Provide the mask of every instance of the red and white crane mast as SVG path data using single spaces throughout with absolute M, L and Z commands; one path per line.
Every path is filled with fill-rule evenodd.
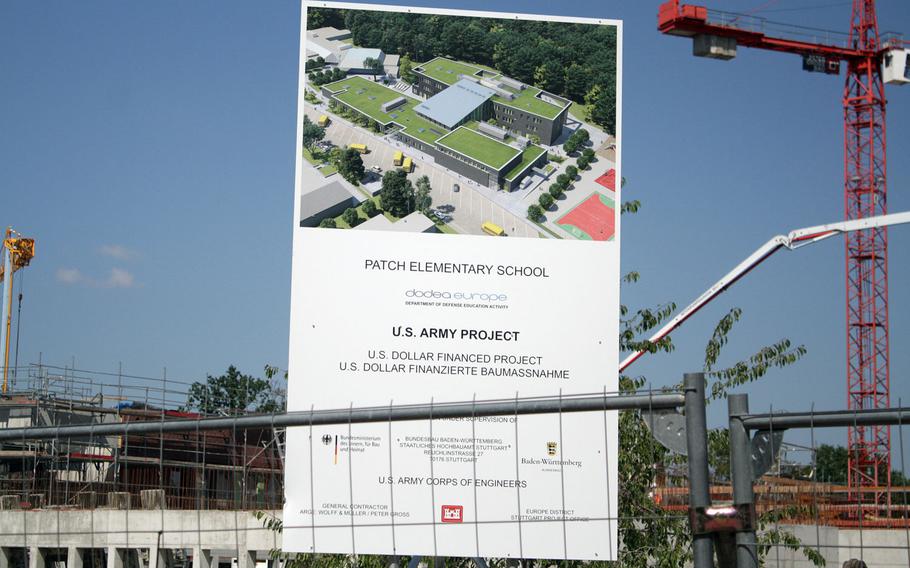
M 886 136 L 884 83 L 910 84 L 910 64 L 904 43 L 896 38 L 883 38 L 879 33 L 874 0 L 853 0 L 850 34 L 827 33 L 816 29 L 776 24 L 754 16 L 716 11 L 699 6 L 681 5 L 678 0 L 671 0 L 659 6 L 658 27 L 662 33 L 692 37 L 694 55 L 722 59 L 733 59 L 738 45 L 802 55 L 803 70 L 839 75 L 841 62 L 847 63 L 846 83 L 843 96 L 844 122 L 844 197 L 845 219 L 854 220 L 887 214 Z M 847 404 L 850 409 L 886 408 L 890 406 L 887 250 L 887 229 L 883 225 L 862 231 L 845 233 L 846 279 Z M 890 428 L 880 426 L 850 428 L 848 435 L 849 458 L 848 477 L 851 501 L 877 507 L 890 505 Z

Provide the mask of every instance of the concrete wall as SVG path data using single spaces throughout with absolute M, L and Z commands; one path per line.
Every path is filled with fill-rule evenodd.
M 144 548 L 155 546 L 166 549 L 182 549 L 201 548 L 209 550 L 238 550 L 267 551 L 281 545 L 281 535 L 265 528 L 249 511 L 149 511 L 97 509 L 86 511 L 79 510 L 67 511 L 5 511 L 0 514 L 0 546 L 4 547 L 93 548 L 121 547 Z M 280 511 L 271 513 L 280 516 Z
M 826 566 L 832 568 L 841 568 L 840 553 L 838 549 L 838 529 L 834 527 L 819 527 L 817 532 L 815 525 L 795 525 L 791 526 L 781 525 L 781 529 L 791 532 L 795 536 L 806 546 L 814 549 L 825 558 Z M 771 548 L 765 558 L 766 565 L 784 568 L 814 568 L 814 564 L 800 551 L 795 551 L 782 547 Z
M 10 568 L 26 547 L 29 551 L 30 568 L 45 568 L 44 562 L 52 557 L 67 556 L 67 568 L 82 568 L 82 560 L 88 550 L 106 550 L 108 568 L 123 568 L 132 564 L 128 559 L 139 550 L 145 551 L 150 559 L 147 568 L 165 568 L 173 559 L 175 550 L 190 550 L 194 568 L 211 568 L 218 559 L 239 558 L 239 568 L 254 568 L 257 559 L 264 560 L 268 551 L 281 548 L 281 534 L 265 528 L 250 512 L 212 511 L 130 511 L 98 509 L 91 511 L 71 511 L 53 510 L 0 512 L 0 568 Z M 908 532 L 903 530 L 861 530 L 805 525 L 781 525 L 782 529 L 789 530 L 806 546 L 819 549 L 829 567 L 838 568 L 850 558 L 863 559 L 870 568 L 906 568 L 910 563 L 908 555 Z M 801 552 L 779 547 L 766 555 L 766 565 L 782 568 L 808 568 L 813 566 Z M 280 510 L 268 513 L 281 518 Z
M 173 550 L 190 550 L 194 568 L 210 568 L 217 557 L 238 558 L 238 568 L 254 568 L 257 559 L 266 560 L 268 550 L 281 547 L 281 535 L 265 528 L 249 511 L 127 511 L 98 509 L 91 511 L 0 511 L 0 568 L 10 568 L 23 548 L 28 548 L 29 568 L 44 568 L 49 556 L 63 554 L 67 555 L 67 568 L 81 568 L 87 551 L 106 550 L 108 568 L 121 568 L 134 564 L 128 559 L 139 550 L 146 551 L 149 561 L 147 568 L 165 568 L 174 558 Z
M 904 530 L 873 530 L 841 529 L 834 527 L 807 525 L 782 525 L 781 529 L 790 531 L 806 546 L 817 550 L 825 558 L 827 568 L 839 568 L 849 559 L 861 559 L 871 568 L 905 568 L 910 565 L 910 552 L 908 548 L 908 533 Z M 766 565 L 783 568 L 810 568 L 815 566 L 800 552 L 779 547 L 770 550 L 765 558 Z
M 910 534 L 905 530 L 875 530 L 841 529 L 839 533 L 840 563 L 852 558 L 863 559 L 870 568 L 893 568 L 910 566 Z

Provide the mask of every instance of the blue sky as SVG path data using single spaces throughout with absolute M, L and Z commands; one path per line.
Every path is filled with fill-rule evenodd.
M 195 379 L 233 365 L 258 373 L 266 362 L 285 366 L 287 347 L 299 12 L 298 2 L 11 2 L 0 3 L 0 157 L 0 222 L 38 240 L 37 258 L 25 272 L 20 363 L 43 361 L 86 369 L 115 370 L 120 361 L 129 373 Z M 689 41 L 656 32 L 657 1 L 501 2 L 492 1 L 428 2 L 422 5 L 624 19 L 623 155 L 628 197 L 642 200 L 642 212 L 623 221 L 623 269 L 641 271 L 643 281 L 624 290 L 624 302 L 633 307 L 674 300 L 683 306 L 773 234 L 842 218 L 842 78 L 804 73 L 796 56 L 741 49 L 734 62 L 693 58 Z M 703 345 L 717 319 L 734 305 L 745 309 L 724 360 L 729 363 L 778 338 L 789 337 L 810 350 L 802 362 L 749 388 L 754 408 L 837 408 L 845 405 L 844 268 L 842 239 L 834 239 L 796 253 L 781 253 L 673 335 L 678 348 L 672 355 L 646 358 L 629 370 L 647 375 L 655 386 L 676 382 L 685 370 L 699 370 Z M 910 401 L 910 226 L 890 231 L 892 396 Z M 900 158 L 910 152 L 910 88 L 888 87 L 889 205 L 891 211 L 910 210 L 910 161 Z M 712 3 L 712 7 L 757 13 L 768 18 L 846 32 L 850 2 L 738 0 Z M 910 6 L 903 0 L 878 1 L 880 29 L 910 32 Z M 712 411 L 712 422 L 722 416 L 720 403 Z

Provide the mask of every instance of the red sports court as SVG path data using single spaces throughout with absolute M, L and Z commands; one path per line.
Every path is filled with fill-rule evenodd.
M 556 224 L 570 233 L 578 239 L 586 240 L 605 241 L 613 238 L 615 229 L 615 208 L 614 201 L 598 192 L 594 192 L 586 199 L 558 220 Z
M 610 190 L 615 192 L 615 169 L 611 169 L 599 177 L 595 180 L 597 183 Z

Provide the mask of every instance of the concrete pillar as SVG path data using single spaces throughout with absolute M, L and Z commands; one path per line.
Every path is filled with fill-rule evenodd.
M 68 548 L 66 566 L 66 568 L 83 568 L 83 549 L 72 546 Z
M 237 568 L 256 568 L 256 564 L 257 556 L 256 551 L 243 550 L 238 552 L 238 564 Z
M 107 552 L 107 568 L 125 568 L 126 549 L 115 547 L 108 547 Z
M 212 568 L 213 564 L 212 562 L 213 558 L 210 550 L 205 550 L 197 547 L 193 549 L 193 563 L 192 568 Z M 214 564 L 215 568 L 217 568 L 217 564 Z
M 155 546 L 149 548 L 148 560 L 149 558 L 148 568 L 168 568 L 167 555 L 167 549 L 163 549 Z
M 12 568 L 11 563 L 11 558 L 12 550 L 7 547 L 0 547 L 0 568 Z
M 29 568 L 45 568 L 46 564 L 45 553 L 45 549 L 38 547 L 31 547 L 29 551 Z

